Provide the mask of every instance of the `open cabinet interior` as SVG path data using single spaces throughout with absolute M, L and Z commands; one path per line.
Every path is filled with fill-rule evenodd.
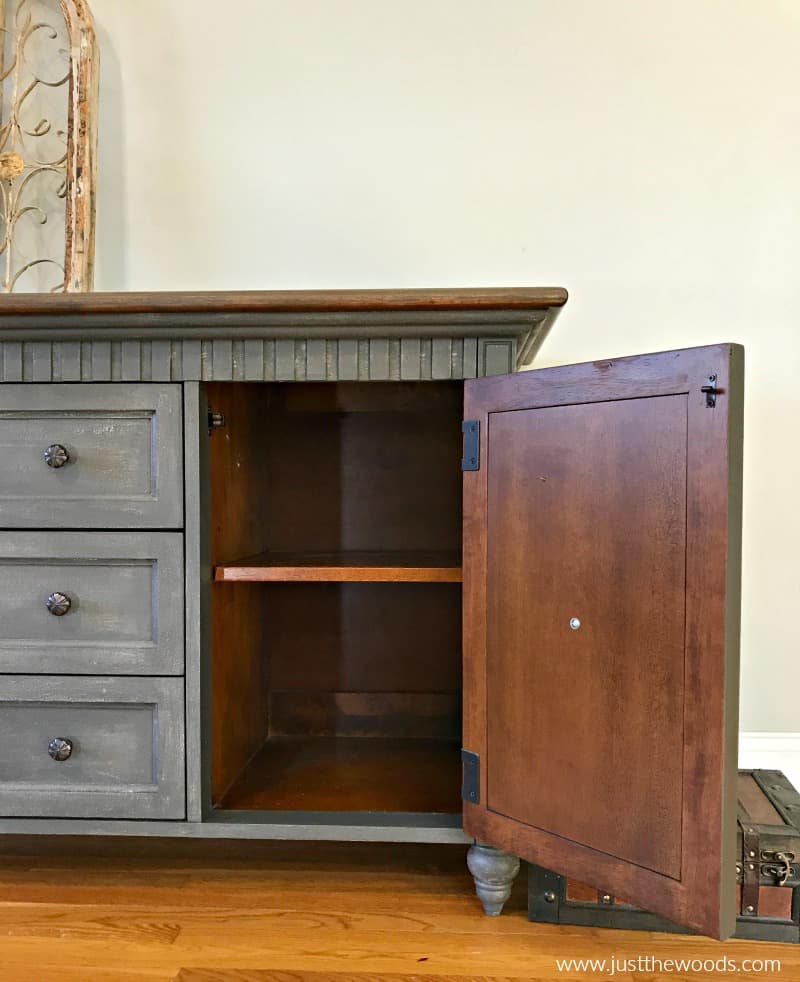
M 209 409 L 225 416 L 225 424 L 209 437 L 211 589 L 210 741 L 212 805 L 223 811 L 297 811 L 460 812 L 461 680 L 461 453 L 462 383 L 210 383 L 205 387 Z

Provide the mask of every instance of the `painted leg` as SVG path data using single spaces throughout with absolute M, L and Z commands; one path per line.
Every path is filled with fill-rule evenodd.
M 520 870 L 520 862 L 517 857 L 476 841 L 469 849 L 467 857 L 467 865 L 474 879 L 476 893 L 482 904 L 486 915 L 497 916 L 501 913 L 505 902 L 509 899 L 514 880 Z

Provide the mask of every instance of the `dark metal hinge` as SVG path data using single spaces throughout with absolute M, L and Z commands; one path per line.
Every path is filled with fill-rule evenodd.
M 716 405 L 716 396 L 720 394 L 724 391 L 716 387 L 717 375 L 713 374 L 708 376 L 708 384 L 701 387 L 701 392 L 705 394 L 706 398 L 706 408 L 714 408 Z
M 479 803 L 480 797 L 480 759 L 479 755 L 462 748 L 461 753 L 462 766 L 463 770 L 462 800 L 475 804 Z
M 480 462 L 480 424 L 478 420 L 465 420 L 462 422 L 463 444 L 463 456 L 461 462 L 461 467 L 462 471 L 475 471 L 479 470 Z

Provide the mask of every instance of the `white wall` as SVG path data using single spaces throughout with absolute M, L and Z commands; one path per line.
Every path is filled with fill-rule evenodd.
M 99 28 L 103 61 L 97 289 L 288 288 L 380 286 L 564 285 L 572 297 L 541 354 L 541 365 L 727 340 L 748 346 L 742 716 L 743 730 L 798 731 L 800 575 L 800 339 L 800 0 L 493 0 L 231 0 L 227 5 L 203 0 L 91 0 Z

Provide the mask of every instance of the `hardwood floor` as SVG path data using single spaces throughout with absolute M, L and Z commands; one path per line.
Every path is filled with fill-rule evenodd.
M 783 969 L 772 977 L 789 980 L 800 978 L 800 951 L 796 946 L 738 942 L 718 943 L 694 937 L 539 926 L 526 921 L 524 876 L 502 917 L 490 920 L 482 915 L 464 866 L 462 847 L 313 844 L 86 841 L 42 838 L 4 841 L 0 867 L 2 926 L 0 930 L 0 979 L 4 982 L 168 982 L 413 982 L 473 982 L 477 980 L 609 978 L 609 974 L 558 971 L 556 958 L 690 958 L 781 959 Z M 702 972 L 665 974 L 616 972 L 617 980 L 726 978 L 731 976 Z M 738 972 L 738 979 L 771 977 Z

